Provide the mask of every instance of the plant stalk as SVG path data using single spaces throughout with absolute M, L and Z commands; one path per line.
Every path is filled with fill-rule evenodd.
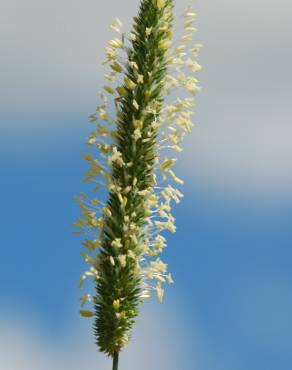
M 118 370 L 119 354 L 119 352 L 115 352 L 113 356 L 113 366 L 112 370 Z

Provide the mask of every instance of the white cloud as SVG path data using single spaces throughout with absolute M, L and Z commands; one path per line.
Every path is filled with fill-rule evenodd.
M 205 122 L 199 122 L 186 146 L 186 150 L 181 159 L 180 164 L 187 182 L 195 182 L 199 187 L 214 191 L 218 191 L 226 193 L 255 195 L 264 199 L 271 197 L 275 200 L 283 197 L 292 196 L 292 148 L 291 141 L 292 133 L 291 114 L 285 105 L 279 101 L 277 105 L 262 105 L 262 109 L 254 110 L 248 108 L 248 99 L 245 103 L 247 107 L 246 111 L 237 110 L 232 107 L 219 107 L 216 103 L 209 114 L 204 115 Z
M 65 111 L 70 115 L 67 108 L 71 106 L 71 114 L 75 103 L 83 107 L 89 95 L 94 102 L 97 91 L 97 79 L 100 73 L 106 41 L 112 36 L 109 26 L 113 18 L 118 15 L 125 20 L 126 26 L 131 20 L 129 14 L 134 15 L 138 4 L 136 0 L 128 0 L 126 8 L 123 2 L 105 2 L 101 5 L 99 1 L 89 1 L 85 3 L 76 0 L 50 1 L 29 0 L 24 2 L 20 0 L 0 0 L 0 30 L 2 37 L 1 44 L 1 67 L 0 71 L 1 87 L 1 101 L 8 111 L 16 113 L 23 110 L 24 115 L 31 111 L 40 110 L 45 114 L 51 112 L 56 112 L 65 107 Z
M 288 18 L 291 13 L 291 2 L 281 0 L 277 3 L 260 0 L 239 2 L 224 1 L 198 2 L 201 40 L 205 46 L 201 54 L 201 62 L 204 69 L 199 78 L 203 89 L 197 104 L 197 126 L 188 142 L 180 164 L 187 180 L 208 191 L 240 196 L 245 195 L 275 201 L 292 197 L 292 147 L 291 143 L 292 131 L 292 111 L 290 90 L 292 54 L 288 39 L 292 31 L 292 25 Z
M 200 58 L 204 71 L 199 75 L 204 90 L 198 99 L 198 126 L 190 140 L 181 164 L 189 180 L 196 182 L 199 186 L 216 191 L 220 189 L 229 192 L 263 195 L 267 197 L 291 196 L 292 170 L 291 119 L 292 115 L 290 86 L 292 57 L 289 37 L 292 31 L 290 16 L 292 8 L 290 1 L 269 2 L 262 0 L 249 0 L 242 2 L 227 0 L 213 1 L 192 1 L 199 13 L 198 22 L 199 29 L 198 40 L 205 45 Z M 1 112 L 1 128 L 15 132 L 23 127 L 25 131 L 40 135 L 50 122 L 49 128 L 53 134 L 63 126 L 72 125 L 71 118 L 77 116 L 86 117 L 95 107 L 103 73 L 102 64 L 105 43 L 111 36 L 109 25 L 115 16 L 121 17 L 127 30 L 138 7 L 138 0 L 116 1 L 111 0 L 102 3 L 102 9 L 99 1 L 91 0 L 85 3 L 75 0 L 52 1 L 38 0 L 0 0 L 1 9 L 0 18 L 1 46 L 0 90 Z M 191 1 L 180 0 L 178 8 L 180 10 Z
M 78 329 L 76 325 L 69 329 L 63 334 L 50 333 L 48 329 L 40 329 L 35 322 L 16 315 L 6 317 L 2 314 L 0 320 L 1 324 L 0 341 L 0 368 L 10 370 L 53 370 L 107 369 L 111 369 L 111 362 L 102 354 L 97 353 L 89 322 L 82 322 Z M 129 348 L 121 354 L 120 365 L 121 369 L 133 370 L 138 368 L 142 370 L 158 369 L 177 370 L 185 362 L 188 355 L 186 347 L 182 341 L 190 340 L 189 334 L 184 331 L 177 315 L 169 314 L 169 310 L 148 306 L 143 315 L 134 332 L 134 337 Z

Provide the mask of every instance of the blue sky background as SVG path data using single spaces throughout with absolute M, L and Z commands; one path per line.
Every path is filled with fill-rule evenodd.
M 289 48 L 291 4 L 284 0 L 268 4 L 261 0 L 238 2 L 224 1 L 198 1 L 195 6 L 199 14 L 198 40 L 205 45 L 200 60 L 204 67 L 200 77 L 203 90 L 197 101 L 197 126 L 187 142 L 177 170 L 186 180 L 184 200 L 176 209 L 178 232 L 170 237 L 165 257 L 175 278 L 175 284 L 167 289 L 165 302 L 162 306 L 154 301 L 145 304 L 132 344 L 125 352 L 120 369 L 219 370 L 290 370 L 292 361 L 292 290 L 292 227 L 292 168 L 291 89 L 291 52 Z M 89 323 L 78 318 L 78 280 L 83 268 L 79 238 L 71 233 L 71 226 L 79 212 L 71 197 L 84 189 L 81 182 L 86 166 L 80 155 L 88 150 L 84 143 L 91 126 L 85 119 L 96 108 L 98 88 L 103 84 L 102 69 L 103 48 L 110 35 L 108 26 L 115 15 L 121 18 L 128 28 L 137 7 L 137 0 L 128 0 L 123 2 L 107 1 L 101 13 L 99 2 L 89 1 L 81 5 L 78 1 L 34 1 L 0 0 L 1 48 L 1 81 L 0 165 L 1 181 L 0 340 L 0 367 L 6 370 L 42 370 L 71 368 L 108 369 L 110 365 L 96 352 Z M 178 13 L 188 2 L 183 0 L 177 8 Z

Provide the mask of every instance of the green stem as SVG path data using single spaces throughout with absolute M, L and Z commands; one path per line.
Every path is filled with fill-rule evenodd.
M 113 366 L 112 370 L 118 370 L 119 354 L 119 352 L 115 352 L 113 356 Z

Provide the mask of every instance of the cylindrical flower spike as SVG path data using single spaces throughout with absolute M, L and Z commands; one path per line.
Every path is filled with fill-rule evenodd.
M 169 45 L 168 34 L 169 29 L 162 31 L 158 30 L 163 19 L 171 27 L 172 19 L 171 10 L 173 1 L 166 1 L 164 8 L 159 1 L 156 8 L 151 1 L 143 1 L 138 16 L 135 21 L 133 32 L 136 38 L 128 52 L 128 60 L 124 66 L 126 77 L 123 84 L 119 89 L 120 98 L 118 108 L 122 117 L 117 119 L 117 131 L 116 150 L 111 158 L 112 172 L 112 181 L 121 191 L 110 191 L 107 207 L 111 214 L 104 213 L 104 224 L 101 235 L 102 247 L 99 257 L 99 267 L 100 279 L 96 282 L 99 301 L 95 303 L 96 316 L 95 331 L 98 344 L 101 350 L 112 356 L 123 348 L 128 341 L 130 330 L 138 313 L 141 292 L 142 269 L 140 262 L 144 247 L 146 216 L 145 196 L 140 193 L 153 188 L 154 183 L 153 176 L 156 152 L 156 133 L 151 126 L 155 119 L 155 114 L 146 112 L 148 107 L 155 102 L 157 106 L 156 117 L 161 110 L 163 82 L 167 70 L 165 56 Z M 117 238 L 122 245 L 118 248 L 114 247 Z M 122 194 L 127 187 L 132 187 L 130 192 Z M 146 29 L 152 31 L 145 40 Z M 144 123 L 137 127 L 137 121 Z M 159 295 L 163 297 L 160 289 Z M 131 166 L 126 165 L 131 162 Z
M 106 49 L 106 62 L 110 64 L 111 72 L 105 77 L 116 86 L 105 85 L 101 97 L 103 102 L 97 109 L 97 113 L 89 117 L 92 122 L 101 121 L 88 139 L 88 144 L 99 151 L 98 159 L 89 153 L 83 157 L 89 162 L 90 168 L 85 177 L 85 182 L 95 182 L 95 191 L 104 185 L 107 190 L 107 198 L 102 201 L 88 197 L 84 192 L 76 198 L 82 211 L 81 216 L 75 225 L 81 229 L 87 236 L 83 244 L 87 251 L 82 254 L 85 261 L 91 267 L 81 276 L 80 285 L 84 286 L 86 278 L 93 278 L 96 290 L 96 294 L 86 294 L 81 297 L 82 307 L 80 313 L 83 317 L 95 317 L 94 330 L 97 344 L 100 350 L 113 358 L 114 369 L 117 369 L 119 353 L 128 343 L 133 325 L 138 314 L 140 303 L 150 296 L 151 290 L 156 292 L 158 300 L 162 301 L 164 294 L 163 283 L 173 283 L 172 275 L 167 272 L 167 266 L 158 256 L 166 246 L 166 238 L 160 234 L 165 231 L 176 232 L 175 220 L 171 213 L 171 202 L 179 203 L 183 195 L 178 189 L 163 183 L 168 181 L 182 185 L 183 181 L 172 171 L 177 159 L 170 157 L 170 151 L 180 152 L 183 139 L 193 126 L 191 119 L 194 96 L 199 89 L 196 78 L 192 75 L 201 69 L 196 59 L 200 45 L 186 47 L 185 42 L 192 39 L 193 25 L 195 15 L 189 7 L 184 14 L 184 27 L 188 33 L 178 38 L 183 44 L 173 43 L 173 0 L 142 0 L 138 15 L 134 20 L 133 29 L 127 41 L 121 30 L 123 24 L 116 18 L 111 26 L 112 30 L 123 35 L 121 39 L 115 37 Z M 166 100 L 178 88 L 184 89 L 191 97 L 177 98 L 171 103 Z M 115 116 L 110 118 L 111 114 L 106 108 L 108 97 L 113 99 L 116 109 Z M 87 310 L 82 306 L 93 303 L 93 310 Z M 121 57 L 120 53 L 125 53 L 125 59 Z

